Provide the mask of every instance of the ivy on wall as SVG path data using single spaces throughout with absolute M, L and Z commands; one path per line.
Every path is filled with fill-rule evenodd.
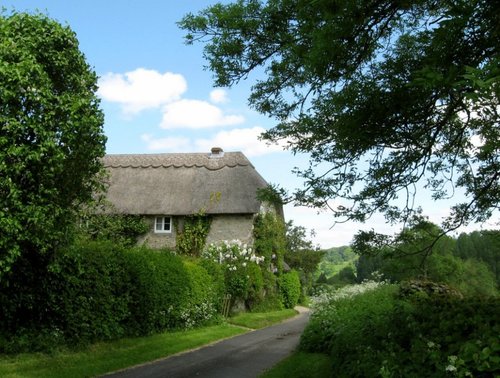
M 176 230 L 176 248 L 178 253 L 186 255 L 196 256 L 200 256 L 204 248 L 211 224 L 211 218 L 203 212 L 199 212 L 185 217 L 183 221 L 183 226 L 181 230 L 177 221 L 175 224 Z

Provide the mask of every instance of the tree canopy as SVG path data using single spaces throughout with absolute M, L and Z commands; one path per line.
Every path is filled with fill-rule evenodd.
M 497 245 L 498 232 L 491 231 L 475 232 L 468 234 L 461 234 L 457 240 L 447 235 L 437 238 L 442 232 L 438 226 L 422 219 L 420 222 L 403 230 L 393 237 L 393 243 L 389 246 L 384 242 L 367 250 L 360 250 L 355 243 L 352 248 L 360 255 L 356 263 L 357 278 L 358 282 L 372 278 L 372 274 L 381 275 L 385 279 L 396 282 L 418 279 L 422 279 L 446 283 L 460 290 L 463 294 L 493 296 L 498 295 L 498 281 L 495 276 L 498 270 Z M 434 245 L 430 254 L 429 245 Z
M 104 155 L 106 138 L 103 133 L 103 114 L 99 107 L 99 101 L 95 94 L 97 87 L 97 77 L 80 51 L 78 41 L 73 31 L 42 14 L 10 13 L 2 12 L 0 18 L 0 282 L 4 273 L 10 270 L 15 261 L 25 253 L 45 254 L 67 239 L 69 225 L 78 206 L 89 201 L 98 185 L 97 175 L 101 169 L 100 158 Z
M 499 120 L 500 74 L 500 2 L 485 0 L 421 0 L 396 2 L 387 0 L 240 0 L 232 3 L 211 6 L 197 14 L 188 14 L 178 23 L 186 32 L 186 43 L 204 42 L 204 54 L 217 86 L 232 86 L 244 79 L 255 79 L 248 103 L 258 111 L 275 119 L 277 124 L 262 136 L 269 141 L 285 140 L 293 153 L 310 153 L 310 167 L 297 173 L 305 180 L 304 188 L 296 191 L 293 197 L 298 203 L 316 207 L 329 207 L 338 221 L 351 220 L 364 221 L 376 212 L 382 212 L 389 222 L 406 221 L 419 211 L 414 202 L 417 188 L 429 190 L 434 200 L 449 199 L 462 190 L 465 200 L 456 200 L 443 226 L 446 231 L 470 222 L 484 221 L 500 208 L 500 133 Z

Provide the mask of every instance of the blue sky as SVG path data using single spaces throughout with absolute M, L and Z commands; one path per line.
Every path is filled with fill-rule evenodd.
M 80 43 L 80 49 L 99 76 L 99 92 L 105 117 L 105 132 L 108 138 L 107 153 L 208 152 L 212 146 L 220 146 L 226 151 L 243 151 L 266 180 L 290 189 L 303 185 L 291 171 L 296 166 L 307 167 L 307 156 L 294 156 L 277 145 L 269 146 L 257 139 L 260 133 L 274 125 L 273 121 L 251 110 L 246 104 L 251 83 L 244 82 L 231 89 L 213 88 L 211 72 L 203 70 L 202 45 L 186 46 L 183 41 L 183 33 L 175 24 L 188 12 L 194 13 L 218 1 L 202 0 L 169 1 L 165 0 L 86 0 L 82 1 L 60 0 L 1 0 L 0 6 L 19 11 L 33 11 L 37 9 L 64 24 L 68 24 L 76 33 Z M 354 234 L 360 229 L 375 229 L 381 232 L 392 233 L 398 230 L 385 224 L 382 217 L 376 216 L 365 224 L 346 223 L 331 228 L 333 221 L 331 214 L 311 209 L 286 205 L 285 216 L 296 224 L 316 231 L 315 243 L 324 248 L 349 244 Z M 427 213 L 436 223 L 447 214 L 446 203 L 442 208 L 423 199 Z

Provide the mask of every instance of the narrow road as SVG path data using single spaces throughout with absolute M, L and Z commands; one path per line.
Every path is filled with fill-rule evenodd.
M 106 375 L 106 377 L 124 378 L 147 377 L 151 378 L 155 377 L 160 378 L 168 377 L 177 378 L 185 377 L 250 378 L 257 377 L 287 356 L 297 347 L 300 336 L 309 318 L 309 312 L 303 308 L 298 308 L 300 312 L 298 316 L 276 325 L 231 338 L 193 351 L 172 356 L 162 360 Z

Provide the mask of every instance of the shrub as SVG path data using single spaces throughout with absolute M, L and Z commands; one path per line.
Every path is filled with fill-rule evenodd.
M 498 318 L 500 311 L 500 302 L 498 298 L 477 298 L 440 295 L 414 295 L 399 301 L 390 319 L 393 328 L 391 338 L 387 344 L 387 355 L 395 358 L 387 358 L 384 367 L 393 374 L 407 376 L 415 375 L 424 376 L 442 376 L 446 374 L 458 376 L 491 377 L 500 373 L 500 344 L 498 340 L 500 329 Z
M 50 284 L 50 291 L 47 298 L 51 308 L 57 317 L 56 326 L 63 331 L 65 337 L 73 342 L 86 342 L 98 340 L 106 340 L 120 337 L 126 334 L 125 322 L 129 315 L 128 301 L 129 297 L 129 280 L 128 269 L 123 253 L 123 249 L 109 242 L 83 242 L 72 246 L 59 253 L 51 267 Z
M 66 344 L 85 343 L 97 340 L 107 340 L 127 335 L 126 321 L 129 316 L 129 280 L 128 268 L 121 248 L 107 242 L 83 242 L 58 251 L 48 271 L 40 271 L 37 280 L 38 288 L 25 280 L 11 282 L 11 286 L 2 288 L 1 292 L 2 298 L 1 330 L 2 338 L 0 349 L 6 352 L 33 351 L 44 351 Z M 26 272 L 26 267 L 17 266 L 22 271 Z
M 184 219 L 182 230 L 176 223 L 176 250 L 181 254 L 195 256 L 199 257 L 205 246 L 206 239 L 211 227 L 212 218 L 200 212 L 186 217 Z
M 302 336 L 300 346 L 304 351 L 329 353 L 335 376 L 364 377 L 371 376 L 394 377 L 425 377 L 460 376 L 489 377 L 500 373 L 500 345 L 498 341 L 500 302 L 498 298 L 464 298 L 440 285 L 425 284 L 421 290 L 405 287 L 400 293 L 395 285 L 367 283 L 359 286 L 348 287 L 333 293 L 325 293 L 315 303 L 315 310 Z
M 129 335 L 144 335 L 169 329 L 193 327 L 216 317 L 218 303 L 224 288 L 222 271 L 215 263 L 205 262 L 199 265 L 193 261 L 187 261 L 169 252 L 138 248 L 128 249 L 113 242 L 81 241 L 57 253 L 48 273 L 39 277 L 37 289 L 33 272 L 33 282 L 29 287 L 23 282 L 11 281 L 9 286 L 3 285 L 0 289 L 1 306 L 0 311 L 0 351 L 7 352 L 34 351 L 45 351 L 68 343 L 73 345 L 101 340 L 107 340 Z M 19 264 L 24 259 L 19 259 L 15 268 L 26 272 L 30 264 L 23 266 Z M 203 266 L 209 266 L 214 279 Z
M 313 299 L 313 313 L 310 321 L 301 338 L 301 348 L 305 351 L 336 354 L 335 360 L 340 360 L 343 364 L 356 363 L 360 355 L 365 353 L 370 340 L 380 335 L 386 335 L 388 324 L 387 320 L 388 314 L 393 306 L 392 295 L 398 290 L 395 286 L 382 283 L 367 282 L 359 285 L 348 286 L 333 292 L 325 292 L 319 297 Z M 377 329 L 371 330 L 376 325 Z M 351 361 L 343 361 L 347 358 Z
M 214 318 L 217 313 L 217 289 L 210 274 L 202 267 L 191 261 L 184 261 L 187 273 L 187 281 L 185 284 L 188 288 L 188 299 L 185 306 L 180 313 L 184 328 L 190 328 L 196 325 L 206 323 Z
M 139 237 L 144 234 L 149 230 L 149 225 L 143 216 L 126 214 L 114 214 L 96 213 L 94 208 L 91 208 L 92 211 L 82 212 L 81 217 L 79 221 L 77 230 L 80 238 L 94 240 L 111 241 L 114 243 L 129 247 L 135 246 Z M 108 208 L 104 206 L 102 211 L 109 211 L 113 208 Z M 95 209 L 98 211 L 101 209 Z
M 225 279 L 223 267 L 218 263 L 208 259 L 200 259 L 196 262 L 206 270 L 211 277 L 214 289 L 213 294 L 214 298 L 213 299 L 216 309 L 218 313 L 222 313 L 223 299 L 226 292 Z
M 293 271 L 286 273 L 282 274 L 278 279 L 278 284 L 283 304 L 285 308 L 294 308 L 297 304 L 300 296 L 301 290 L 300 278 L 297 271 Z
M 264 214 L 260 214 L 255 218 L 253 231 L 255 240 L 254 243 L 254 247 L 257 254 L 264 257 L 265 261 L 263 266 L 275 273 L 281 274 L 283 270 L 284 253 L 286 249 L 286 229 L 285 224 L 282 219 L 270 212 Z
M 224 270 L 226 292 L 231 295 L 233 303 L 238 300 L 242 300 L 250 307 L 261 300 L 263 295 L 264 282 L 261 269 L 259 267 L 266 259 L 256 255 L 251 247 L 237 240 L 230 241 L 224 241 L 217 245 L 212 243 L 203 253 L 203 258 L 221 264 Z
M 262 298 L 258 301 L 251 304 L 250 309 L 253 312 L 267 312 L 276 310 L 280 310 L 284 309 L 284 307 L 281 295 L 278 289 L 278 279 L 275 274 L 266 269 L 261 269 L 262 274 L 263 290 Z
M 126 254 L 131 277 L 130 278 L 131 287 L 129 307 L 131 315 L 129 322 L 129 328 L 139 335 L 148 334 L 170 328 L 183 327 L 181 312 L 189 304 L 189 288 L 187 284 L 189 277 L 181 258 L 168 251 L 151 250 L 143 247 L 128 250 Z

